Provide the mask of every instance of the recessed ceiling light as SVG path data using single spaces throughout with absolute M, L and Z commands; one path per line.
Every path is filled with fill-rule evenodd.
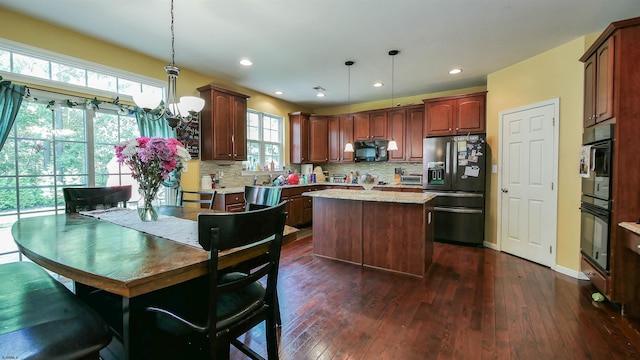
M 456 68 L 455 68 L 451 70 L 450 69 L 449 74 L 453 75 L 458 74 L 462 72 L 462 69 Z
M 375 87 L 380 87 L 384 86 L 384 84 L 380 82 L 377 82 L 372 85 Z
M 324 93 L 320 92 L 318 94 L 317 92 L 317 97 L 323 97 L 326 95 Z
M 246 66 L 250 66 L 254 64 L 248 59 L 241 59 L 240 62 L 240 64 Z
M 285 93 L 282 91 L 275 91 L 275 94 L 278 95 L 282 95 Z

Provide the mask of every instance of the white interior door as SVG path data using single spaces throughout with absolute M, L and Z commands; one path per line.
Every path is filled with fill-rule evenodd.
M 500 224 L 501 250 L 526 259 L 548 266 L 555 266 L 555 254 L 557 219 L 557 171 L 558 165 L 557 142 L 558 134 L 557 125 L 559 101 L 557 100 L 536 104 L 500 113 L 501 148 L 501 161 L 500 186 L 501 194 Z

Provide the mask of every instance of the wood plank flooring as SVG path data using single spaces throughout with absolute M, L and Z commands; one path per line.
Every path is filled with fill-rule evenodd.
M 594 290 L 588 282 L 577 280 L 513 256 L 487 249 L 435 243 L 434 262 L 426 279 L 422 279 L 371 269 L 312 256 L 312 237 L 289 244 L 283 248 L 278 286 L 283 324 L 280 333 L 280 359 L 292 360 L 307 359 L 422 359 L 621 359 L 640 358 L 640 339 L 621 318 L 617 309 L 610 303 L 593 303 L 590 296 Z M 265 355 L 264 328 L 258 327 L 241 339 Z M 245 359 L 239 351 L 232 350 L 231 359 Z

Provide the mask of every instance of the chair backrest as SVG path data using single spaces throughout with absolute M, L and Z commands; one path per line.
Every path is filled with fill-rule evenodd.
M 245 210 L 250 211 L 264 208 L 274 206 L 280 203 L 282 195 L 282 188 L 278 187 L 264 186 L 245 186 L 245 190 L 244 194 L 245 200 Z
M 216 324 L 218 329 L 222 327 L 230 326 L 229 322 L 235 323 L 237 319 L 217 319 L 217 308 L 221 295 L 232 292 L 238 292 L 239 288 L 250 287 L 257 281 L 266 277 L 266 286 L 264 298 L 261 304 L 257 304 L 252 312 L 254 315 L 248 316 L 245 323 L 257 321 L 256 324 L 264 320 L 264 312 L 276 309 L 276 287 L 279 261 L 286 216 L 285 201 L 275 206 L 253 211 L 230 213 L 204 214 L 198 214 L 198 227 L 199 241 L 204 249 L 210 251 L 209 270 L 210 279 L 209 316 L 209 324 Z M 254 270 L 249 274 L 233 275 L 238 273 L 226 273 L 222 276 L 218 276 L 218 252 L 261 242 L 255 248 L 239 265 L 248 261 Z M 224 283 L 219 283 L 218 279 L 223 279 Z
M 177 202 L 180 206 L 184 206 L 184 203 L 193 203 L 206 204 L 209 209 L 213 209 L 213 206 L 216 194 L 216 191 L 193 191 L 185 190 L 180 187 L 178 191 L 178 197 Z M 185 194 L 190 195 L 185 198 Z M 209 195 L 211 199 L 206 199 Z M 202 198 L 203 195 L 205 198 Z
M 63 193 L 65 201 L 65 211 L 68 213 L 74 213 L 83 210 L 94 210 L 101 207 L 105 208 L 118 206 L 120 202 L 124 208 L 131 197 L 132 189 L 132 185 L 125 185 L 123 186 L 101 187 L 69 187 L 63 188 Z

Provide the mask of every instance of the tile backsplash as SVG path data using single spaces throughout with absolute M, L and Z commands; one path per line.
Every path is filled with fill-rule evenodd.
M 324 171 L 328 171 L 330 176 L 336 174 L 341 174 L 348 175 L 350 171 L 357 171 L 361 174 L 368 173 L 378 176 L 379 181 L 383 181 L 389 183 L 393 183 L 394 173 L 394 168 L 402 168 L 406 174 L 422 174 L 422 163 L 371 162 L 357 162 L 359 163 L 337 164 L 326 164 L 314 165 L 314 168 L 319 165 Z M 220 186 L 231 187 L 240 187 L 253 184 L 254 175 L 242 175 L 242 162 L 223 163 L 219 163 L 211 161 L 200 161 L 200 175 L 215 173 L 220 179 Z M 300 164 L 287 164 L 285 168 L 300 173 Z M 267 172 L 258 176 L 258 182 L 268 181 L 269 177 Z M 223 176 L 220 177 L 221 172 Z

